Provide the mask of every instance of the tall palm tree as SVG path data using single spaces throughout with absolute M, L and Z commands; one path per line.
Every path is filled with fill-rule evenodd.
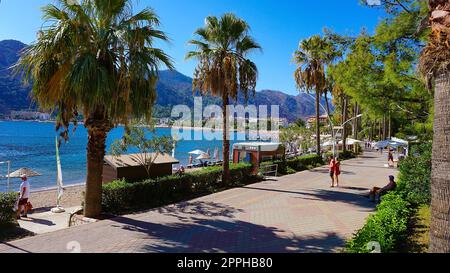
M 433 138 L 431 192 L 432 193 L 431 210 L 430 237 L 430 252 L 450 252 L 450 143 L 450 139 L 448 135 L 450 131 L 450 22 L 450 0 L 428 0 L 430 15 L 431 31 L 428 43 L 422 53 L 420 63 L 420 70 L 428 79 L 430 88 L 434 87 L 434 127 Z
M 299 49 L 294 52 L 294 62 L 299 66 L 294 73 L 296 83 L 299 90 L 304 90 L 311 93 L 314 89 L 315 97 L 316 127 L 316 151 L 320 156 L 320 99 L 322 94 L 326 92 L 326 80 L 325 65 L 329 63 L 334 57 L 333 45 L 324 38 L 317 35 L 311 37 L 300 42 Z
M 18 63 L 18 69 L 24 73 L 27 80 L 33 82 L 32 95 L 42 109 L 57 112 L 57 130 L 62 131 L 61 136 L 67 140 L 68 136 L 69 123 L 78 117 L 78 113 L 82 113 L 84 124 L 88 132 L 87 157 L 87 171 L 84 214 L 89 217 L 98 216 L 101 212 L 102 169 L 107 133 L 119 123 L 127 123 L 130 118 L 137 117 L 150 119 L 156 95 L 155 86 L 160 64 L 173 69 L 171 58 L 160 49 L 152 47 L 155 39 L 167 41 L 166 35 L 158 29 L 159 19 L 152 9 L 148 8 L 133 14 L 132 0 L 84 0 L 77 4 L 68 0 L 58 0 L 56 5 L 50 4 L 42 8 L 46 23 L 35 42 L 25 50 Z
M 258 72 L 255 64 L 248 57 L 249 53 L 261 48 L 249 34 L 250 28 L 248 24 L 243 20 L 230 13 L 226 13 L 220 18 L 213 16 L 206 17 L 205 26 L 195 31 L 196 39 L 189 41 L 190 44 L 196 47 L 196 50 L 187 52 L 186 59 L 190 59 L 194 58 L 199 61 L 194 73 L 193 86 L 194 93 L 198 90 L 203 94 L 209 94 L 222 98 L 223 114 L 223 157 L 224 161 L 223 168 L 223 183 L 226 184 L 229 178 L 229 118 L 228 107 L 230 98 L 236 100 L 239 92 L 242 92 L 246 100 L 249 93 L 254 94 L 255 90 Z

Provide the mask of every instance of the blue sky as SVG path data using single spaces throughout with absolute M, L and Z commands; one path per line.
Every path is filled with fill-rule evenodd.
M 291 94 L 298 93 L 292 76 L 296 66 L 292 63 L 292 55 L 297 47 L 300 40 L 314 34 L 321 33 L 324 27 L 330 28 L 339 33 L 343 34 L 356 35 L 365 27 L 371 33 L 384 14 L 381 10 L 360 6 L 357 0 L 188 0 L 138 0 L 136 9 L 149 6 L 155 9 L 162 22 L 162 30 L 166 31 L 172 40 L 170 44 L 162 46 L 174 59 L 177 70 L 191 77 L 195 65 L 195 61 L 185 61 L 184 57 L 189 48 L 187 41 L 192 38 L 192 34 L 197 28 L 202 26 L 206 16 L 211 15 L 219 16 L 226 12 L 233 12 L 248 22 L 252 29 L 252 34 L 263 48 L 263 53 L 254 53 L 252 57 L 260 71 L 257 90 L 267 89 L 278 90 Z M 37 30 L 41 27 L 42 23 L 40 7 L 54 1 L 50 0 L 2 0 L 0 4 L 0 40 L 9 39 L 16 39 L 28 44 L 35 39 Z

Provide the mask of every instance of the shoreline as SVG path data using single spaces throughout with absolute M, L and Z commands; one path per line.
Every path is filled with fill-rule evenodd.
M 159 125 L 155 125 L 154 129 L 155 128 L 165 128 L 174 129 L 201 130 L 210 130 L 221 131 L 224 129 L 220 128 L 205 127 L 187 126 L 179 126 Z M 28 122 L 49 123 L 54 123 L 57 121 L 53 120 L 34 120 L 8 119 L 0 119 L 0 122 Z M 267 135 L 275 134 L 279 134 L 280 130 L 271 131 L 267 130 L 250 130 L 252 131 L 248 131 L 249 134 L 269 134 Z M 229 132 L 246 133 L 248 132 L 246 131 L 248 130 L 230 129 Z M 77 124 L 81 125 L 84 123 L 80 120 Z M 124 126 L 125 125 L 121 124 L 116 127 Z M 146 127 L 148 126 L 146 125 L 141 125 Z
M 44 209 L 54 207 L 56 206 L 57 196 L 57 191 L 56 187 L 52 189 L 41 189 L 30 192 L 29 200 L 33 206 L 33 210 L 38 209 Z M 59 205 L 65 208 L 81 206 L 83 201 L 83 193 L 85 189 L 84 183 L 81 185 L 69 185 L 64 187 L 64 193 L 61 199 Z
M 57 187 L 55 186 L 51 186 L 47 187 L 44 187 L 35 189 L 30 191 L 31 195 L 33 193 L 37 193 L 45 191 L 56 191 L 57 189 Z M 74 187 L 83 187 L 85 186 L 85 182 L 80 182 L 72 184 L 64 185 L 63 188 L 66 189 Z

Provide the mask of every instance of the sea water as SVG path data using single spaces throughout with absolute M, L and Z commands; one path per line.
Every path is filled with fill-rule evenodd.
M 55 124 L 51 122 L 21 121 L 0 121 L 0 162 L 9 160 L 11 163 L 11 172 L 22 167 L 26 167 L 38 172 L 43 175 L 30 178 L 32 190 L 48 188 L 56 186 L 56 171 L 55 138 L 57 134 L 55 131 Z M 87 131 L 82 124 L 79 124 L 75 131 L 73 125 L 71 127 L 69 139 L 67 143 L 63 142 L 60 148 L 60 155 L 62 170 L 63 181 L 65 185 L 84 183 L 86 176 L 86 155 Z M 212 157 L 216 146 L 219 150 L 222 159 L 222 143 L 221 139 L 216 139 L 212 140 L 201 138 L 201 140 L 181 140 L 176 143 L 175 156 L 182 164 L 186 165 L 189 157 L 189 151 L 200 149 L 206 152 L 208 148 Z M 113 141 L 122 137 L 124 131 L 123 127 L 117 127 L 108 134 L 107 143 L 107 155 Z M 245 134 L 234 132 L 230 142 L 231 145 L 236 142 L 243 142 L 246 138 Z M 19 190 L 20 179 L 15 178 L 11 178 L 9 190 Z M 156 128 L 156 135 L 171 135 L 171 128 Z M 8 191 L 7 179 L 0 179 L 0 191 Z M 7 176 L 7 164 L 0 164 L 0 176 Z M 192 137 L 196 133 L 193 129 L 189 129 Z

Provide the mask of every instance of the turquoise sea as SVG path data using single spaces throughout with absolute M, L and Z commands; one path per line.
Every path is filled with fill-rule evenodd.
M 34 177 L 30 179 L 32 190 L 54 187 L 56 183 L 55 135 L 56 135 L 54 123 L 47 122 L 23 121 L 0 121 L 0 162 L 8 160 L 11 161 L 11 172 L 22 167 L 27 167 L 39 172 L 42 176 Z M 86 172 L 86 154 L 87 132 L 81 123 L 74 132 L 71 131 L 69 142 L 61 144 L 60 153 L 64 185 L 84 183 Z M 177 143 L 175 157 L 179 160 L 181 164 L 186 164 L 188 160 L 188 152 L 197 149 L 201 149 L 205 151 L 209 148 L 212 156 L 215 147 L 221 148 L 222 143 L 221 139 L 209 140 L 203 138 L 202 140 L 182 140 Z M 123 133 L 123 127 L 117 127 L 109 133 L 107 141 L 107 154 L 111 143 L 115 140 L 122 137 Z M 241 133 L 230 133 L 235 135 L 231 143 L 245 141 L 245 134 Z M 18 190 L 20 179 L 10 179 L 10 190 Z M 171 135 L 171 128 L 157 128 L 156 133 L 160 135 Z M 7 191 L 7 183 L 6 179 L 0 179 L 0 191 Z M 6 176 L 8 167 L 4 164 L 0 164 L 0 176 Z M 195 130 L 189 129 L 191 135 L 198 134 Z

